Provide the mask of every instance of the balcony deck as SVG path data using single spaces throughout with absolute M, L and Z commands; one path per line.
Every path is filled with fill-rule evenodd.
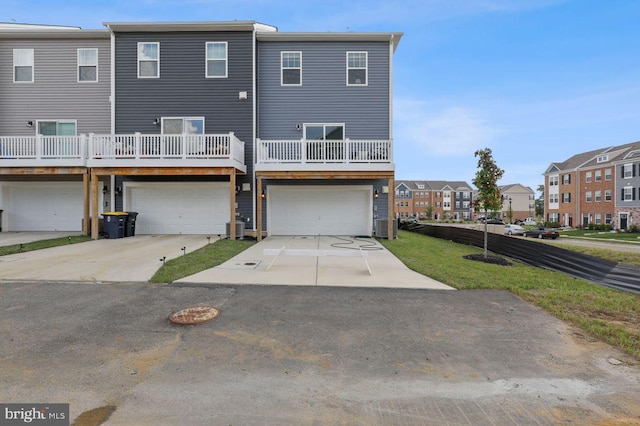
M 258 139 L 256 143 L 257 158 L 256 163 L 256 171 L 347 171 L 394 171 L 395 166 L 393 162 L 392 141 L 388 140 L 304 140 L 264 140 Z
M 194 167 L 232 167 L 246 174 L 244 142 L 240 141 L 233 133 L 223 134 L 193 135 L 144 135 L 140 134 L 118 135 L 94 135 L 64 136 L 0 137 L 0 167 L 5 168 L 69 167 L 110 168 L 144 167 L 148 168 L 177 167 L 183 168 Z

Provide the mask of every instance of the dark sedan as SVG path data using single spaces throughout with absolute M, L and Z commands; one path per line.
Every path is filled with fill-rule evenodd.
M 559 233 L 555 230 L 551 228 L 537 227 L 525 231 L 524 234 L 525 237 L 536 237 L 540 239 L 546 238 L 549 239 L 556 239 L 559 237 Z

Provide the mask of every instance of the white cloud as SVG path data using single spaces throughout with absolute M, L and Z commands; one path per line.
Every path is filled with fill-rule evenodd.
M 471 155 L 478 149 L 491 145 L 499 131 L 473 111 L 460 107 L 449 107 L 432 113 L 426 108 L 426 103 L 418 101 L 398 101 L 394 112 L 395 118 L 394 138 L 397 143 L 406 146 L 417 147 L 431 156 L 442 157 L 467 156 Z

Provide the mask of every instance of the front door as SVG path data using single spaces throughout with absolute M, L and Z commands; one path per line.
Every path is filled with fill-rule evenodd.
M 620 226 L 618 227 L 622 230 L 626 230 L 628 227 L 628 214 L 626 213 L 620 213 L 619 216 L 619 220 Z

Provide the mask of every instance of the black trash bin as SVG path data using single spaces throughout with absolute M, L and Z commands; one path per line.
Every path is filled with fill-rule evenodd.
M 102 215 L 104 218 L 104 229 L 108 239 L 124 238 L 125 234 L 125 231 L 128 213 L 124 212 L 106 212 Z
M 135 236 L 135 224 L 137 216 L 140 213 L 136 212 L 127 212 L 127 218 L 125 226 L 125 235 L 123 236 L 128 237 Z

